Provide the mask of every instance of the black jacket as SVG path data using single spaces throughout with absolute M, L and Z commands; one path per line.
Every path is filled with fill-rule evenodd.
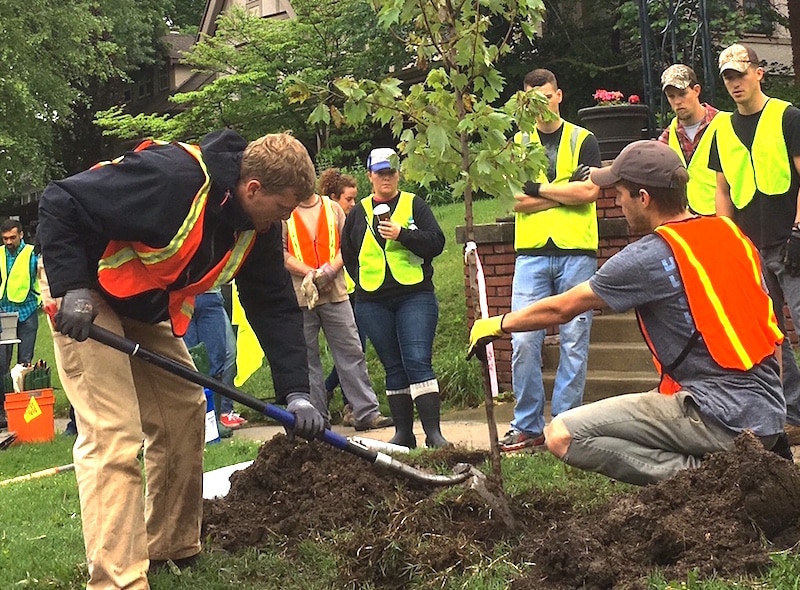
M 178 145 L 165 145 L 127 153 L 118 163 L 89 170 L 50 184 L 40 199 L 38 235 L 52 295 L 57 298 L 74 288 L 93 288 L 103 294 L 113 309 L 120 315 L 151 324 L 169 319 L 167 291 L 155 290 L 125 299 L 118 299 L 104 292 L 97 282 L 98 263 L 109 240 L 138 241 L 154 247 L 163 247 L 169 242 L 185 219 L 192 202 L 205 178 L 195 159 Z M 278 401 L 282 403 L 289 392 L 309 392 L 302 314 L 298 307 L 289 274 L 284 268 L 280 222 L 258 235 L 253 247 L 236 278 L 242 304 L 271 366 Z M 252 229 L 252 225 L 233 196 L 246 140 L 230 129 L 209 134 L 200 142 L 201 150 L 212 181 L 204 223 L 203 242 L 176 287 L 194 281 L 219 261 L 232 245 L 238 230 Z

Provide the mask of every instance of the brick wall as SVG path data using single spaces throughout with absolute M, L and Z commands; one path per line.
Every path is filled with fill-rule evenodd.
M 485 277 L 489 315 L 497 315 L 510 311 L 512 284 L 515 254 L 513 245 L 514 225 L 513 221 L 479 225 L 474 227 L 475 240 Z M 642 236 L 629 234 L 627 224 L 620 208 L 615 205 L 616 189 L 603 189 L 597 203 L 598 228 L 599 236 L 598 267 L 628 244 Z M 505 336 L 494 343 L 498 379 L 501 391 L 512 391 L 511 382 L 511 347 L 510 336 Z M 464 281 L 467 304 L 468 325 L 474 321 L 474 305 L 471 299 L 467 267 L 464 271 Z M 784 310 L 787 328 L 792 342 L 797 343 L 797 337 L 787 310 Z M 456 238 L 459 243 L 465 243 L 465 232 L 463 226 L 456 229 Z M 557 329 L 549 329 L 547 334 L 555 334 Z

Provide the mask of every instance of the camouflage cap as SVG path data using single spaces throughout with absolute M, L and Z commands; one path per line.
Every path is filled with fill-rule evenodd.
M 667 86 L 672 86 L 679 90 L 683 90 L 690 87 L 694 87 L 698 83 L 696 75 L 692 68 L 683 64 L 675 64 L 668 67 L 661 75 L 662 90 L 666 90 Z
M 742 44 L 737 43 L 728 47 L 722 51 L 719 57 L 719 68 L 720 74 L 727 70 L 733 70 L 742 73 L 746 71 L 751 64 L 757 67 L 760 62 L 754 50 Z

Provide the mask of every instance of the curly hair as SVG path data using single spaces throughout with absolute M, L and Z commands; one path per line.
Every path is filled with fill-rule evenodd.
M 345 188 L 351 187 L 357 189 L 357 183 L 354 177 L 343 173 L 338 168 L 328 168 L 321 173 L 319 181 L 319 194 L 329 196 L 336 200 L 341 196 Z

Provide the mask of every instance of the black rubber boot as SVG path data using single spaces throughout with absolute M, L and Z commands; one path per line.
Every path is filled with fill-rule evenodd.
M 416 448 L 416 439 L 413 431 L 414 415 L 414 406 L 410 394 L 387 395 L 390 410 L 395 428 L 395 434 L 388 442 L 398 445 L 407 447 L 411 449 Z
M 426 435 L 426 446 L 436 448 L 452 446 L 443 436 L 440 430 L 440 410 L 441 402 L 439 392 L 434 392 L 421 395 L 415 399 L 417 409 L 419 417 Z

